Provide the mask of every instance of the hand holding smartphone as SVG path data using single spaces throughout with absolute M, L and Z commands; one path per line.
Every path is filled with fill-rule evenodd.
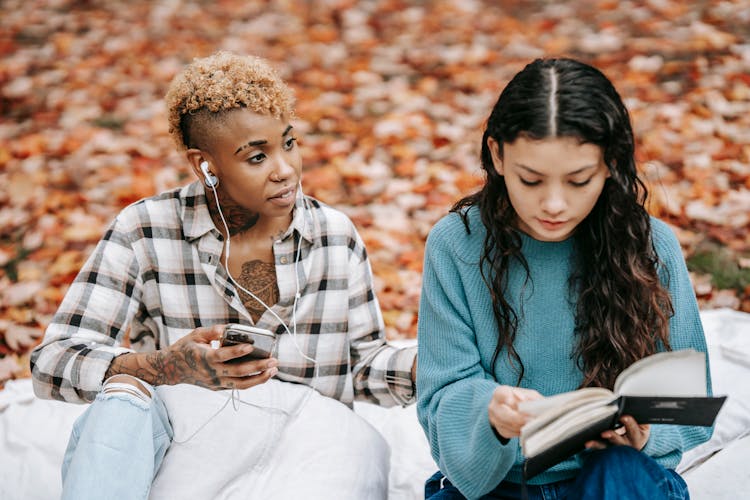
M 266 359 L 271 357 L 276 345 L 276 335 L 269 330 L 255 327 L 238 324 L 231 324 L 226 326 L 220 341 L 222 347 L 248 343 L 253 345 L 253 351 L 247 355 L 231 359 L 225 363 L 240 363 L 252 360 Z

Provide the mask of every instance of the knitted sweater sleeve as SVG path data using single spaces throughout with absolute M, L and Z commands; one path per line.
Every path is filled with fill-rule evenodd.
M 488 406 L 497 384 L 481 365 L 470 309 L 465 296 L 482 283 L 468 283 L 460 271 L 460 257 L 456 255 L 452 245 L 461 240 L 454 225 L 452 231 L 443 224 L 437 224 L 427 240 L 419 314 L 418 343 L 417 409 L 419 420 L 428 438 L 433 456 L 441 470 L 466 497 L 475 498 L 492 490 L 507 473 L 515 461 L 518 446 L 515 439 L 503 446 L 495 435 L 488 419 Z

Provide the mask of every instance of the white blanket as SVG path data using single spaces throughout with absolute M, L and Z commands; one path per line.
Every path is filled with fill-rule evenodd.
M 750 393 L 750 315 L 730 310 L 714 310 L 701 313 L 709 347 L 714 393 L 730 395 L 717 419 L 714 435 L 710 441 L 686 453 L 678 469 L 684 474 L 694 500 L 735 499 L 750 489 Z M 0 498 L 12 500 L 46 500 L 60 498 L 60 464 L 73 421 L 84 410 L 85 406 L 35 399 L 29 379 L 9 382 L 0 394 Z M 428 444 L 416 418 L 415 407 L 383 409 L 369 404 L 357 403 L 354 410 L 381 433 L 390 448 L 390 469 L 388 473 L 387 500 L 409 500 L 423 498 L 423 483 L 437 468 L 430 455 Z M 204 475 L 178 476 L 156 480 L 171 482 L 183 481 L 198 487 Z M 380 456 L 389 452 L 385 447 L 376 446 L 368 452 Z M 325 461 L 326 453 L 316 456 Z M 160 489 L 169 485 L 158 483 Z
M 157 391 L 167 407 L 174 432 L 174 438 L 153 484 L 150 498 L 156 500 L 172 499 L 249 500 L 283 500 L 298 498 L 329 500 L 332 490 L 342 497 L 363 500 L 383 500 L 387 495 L 389 464 L 389 447 L 381 435 L 365 420 L 338 401 L 323 396 L 306 386 L 271 380 L 265 384 L 231 395 L 230 391 L 216 392 L 185 384 L 158 387 Z

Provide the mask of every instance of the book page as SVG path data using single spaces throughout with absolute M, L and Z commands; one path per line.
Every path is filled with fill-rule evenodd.
M 627 368 L 617 377 L 613 391 L 618 395 L 641 396 L 679 396 L 706 397 L 706 378 L 705 353 L 690 349 L 657 353 L 637 361 Z
M 530 434 L 543 427 L 553 420 L 573 409 L 593 401 L 603 404 L 610 403 L 615 397 L 614 393 L 604 388 L 586 388 L 560 394 L 531 401 L 525 401 L 519 404 L 518 409 L 522 412 L 531 415 L 533 418 L 528 421 L 522 430 L 522 434 Z
M 600 401 L 593 401 L 572 411 L 532 434 L 525 436 L 522 430 L 521 444 L 523 453 L 527 458 L 532 457 L 552 446 L 579 432 L 589 424 L 607 416 L 614 415 L 618 410 L 618 406 L 604 403 Z
M 535 400 L 521 402 L 518 406 L 519 411 L 534 416 L 539 416 L 557 408 L 564 407 L 567 409 L 572 404 L 576 406 L 587 400 L 594 399 L 615 399 L 615 394 L 611 391 L 604 388 L 589 387 L 542 398 Z M 563 413 L 564 411 L 558 412 Z

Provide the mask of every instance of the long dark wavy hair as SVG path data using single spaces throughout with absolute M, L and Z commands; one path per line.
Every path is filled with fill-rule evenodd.
M 673 312 L 669 294 L 662 285 L 657 274 L 658 257 L 652 241 L 649 216 L 644 206 L 648 191 L 637 175 L 634 157 L 634 140 L 628 112 L 613 85 L 599 70 L 578 61 L 562 59 L 536 59 L 515 76 L 503 90 L 488 119 L 482 140 L 481 160 L 487 181 L 481 190 L 457 202 L 451 210 L 462 215 L 468 233 L 469 225 L 465 208 L 476 204 L 487 231 L 480 264 L 482 275 L 491 295 L 494 315 L 498 326 L 498 340 L 492 360 L 493 368 L 500 352 L 505 347 L 511 363 L 519 367 L 519 384 L 524 374 L 523 363 L 513 346 L 519 318 L 505 297 L 508 269 L 514 258 L 522 265 L 529 279 L 528 264 L 521 252 L 521 239 L 517 231 L 517 215 L 509 199 L 504 177 L 495 170 L 488 143 L 490 137 L 497 141 L 502 156 L 503 145 L 522 137 L 533 140 L 555 137 L 571 137 L 600 147 L 610 175 L 595 206 L 573 234 L 577 257 L 569 285 L 577 303 L 575 326 L 577 343 L 572 354 L 584 376 L 581 386 L 613 387 L 615 377 L 633 362 L 657 351 L 661 347 L 670 350 L 668 321 Z

